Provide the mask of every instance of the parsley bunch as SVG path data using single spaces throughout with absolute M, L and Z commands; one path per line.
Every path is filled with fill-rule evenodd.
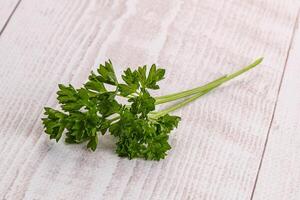
M 103 135 L 109 133 L 116 138 L 116 152 L 119 156 L 131 158 L 142 158 L 152 160 L 158 160 L 165 158 L 167 151 L 172 148 L 168 142 L 170 132 L 177 127 L 181 117 L 170 115 L 169 113 L 180 108 L 228 81 L 256 66 L 262 62 L 262 57 L 248 66 L 232 74 L 224 76 L 203 86 L 177 93 L 158 97 L 151 96 L 149 90 L 155 90 L 159 89 L 158 82 L 164 78 L 165 73 L 164 69 L 158 68 L 153 64 L 148 71 L 146 66 L 139 67 L 135 70 L 127 69 L 121 77 L 124 82 L 119 82 L 114 71 L 112 63 L 110 60 L 100 65 L 96 73 L 92 71 L 87 81 L 81 88 L 77 89 L 70 85 L 60 85 L 57 93 L 57 97 L 61 110 L 45 107 L 45 118 L 42 118 L 45 130 L 50 137 L 58 142 L 65 132 L 65 142 L 72 144 L 87 143 L 87 148 L 95 151 L 97 147 L 99 138 L 98 133 Z M 159 111 L 155 111 L 156 105 L 182 99 L 183 100 L 164 110 Z M 125 99 L 127 103 L 122 103 L 121 98 Z

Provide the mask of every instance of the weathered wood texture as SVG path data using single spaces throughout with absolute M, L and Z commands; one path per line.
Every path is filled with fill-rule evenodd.
M 234 0 L 221 0 L 217 2 L 206 0 L 124 1 L 42 0 L 23 0 L 0 39 L 0 135 L 0 198 L 9 199 L 249 199 L 254 185 L 272 116 L 297 13 L 297 7 L 292 0 L 281 1 L 267 0 L 244 1 Z M 58 83 L 72 83 L 78 86 L 85 80 L 91 69 L 107 58 L 111 58 L 115 64 L 118 74 L 128 66 L 135 66 L 154 62 L 167 68 L 167 78 L 162 84 L 160 93 L 182 90 L 204 83 L 219 76 L 237 69 L 262 55 L 266 58 L 261 66 L 242 78 L 232 82 L 177 112 L 183 119 L 178 129 L 174 131 L 170 140 L 173 147 L 166 160 L 157 162 L 121 159 L 115 155 L 113 142 L 109 136 L 101 137 L 100 148 L 94 153 L 88 152 L 84 146 L 66 146 L 61 141 L 58 145 L 46 137 L 41 124 L 42 110 L 45 105 L 56 106 L 55 93 Z
M 0 33 L 10 17 L 13 12 L 19 1 L 20 0 L 0 0 Z
M 259 199 L 263 200 L 267 199 L 278 200 L 286 199 L 291 200 L 296 200 L 300 199 L 300 119 L 300 81 L 299 77 L 300 71 L 300 32 L 299 27 L 300 23 L 298 18 L 297 28 L 295 32 L 295 38 L 289 56 L 281 88 L 269 137 L 266 150 L 259 175 L 254 195 L 254 199 Z

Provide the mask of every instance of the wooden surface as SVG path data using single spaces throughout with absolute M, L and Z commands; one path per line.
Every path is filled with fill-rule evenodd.
M 0 199 L 172 199 L 300 199 L 300 141 L 299 137 L 300 125 L 299 67 L 300 33 L 298 27 L 299 3 L 295 0 L 212 1 L 174 0 L 159 1 L 133 0 L 129 1 L 79 0 L 22 0 L 16 8 L 17 2 L 1 0 L 12 5 L 0 8 L 0 31 L 3 27 L 0 39 Z M 52 142 L 44 133 L 40 118 L 44 106 L 57 106 L 55 91 L 58 83 L 71 83 L 77 86 L 85 81 L 89 72 L 106 59 L 111 58 L 119 75 L 126 67 L 155 63 L 167 69 L 166 79 L 162 82 L 159 94 L 191 88 L 238 69 L 260 56 L 266 57 L 263 64 L 259 67 L 177 112 L 183 119 L 178 129 L 173 132 L 170 141 L 173 147 L 166 159 L 160 162 L 120 159 L 114 152 L 114 144 L 109 136 L 100 137 L 100 148 L 94 153 L 87 151 L 84 146 L 75 146 Z

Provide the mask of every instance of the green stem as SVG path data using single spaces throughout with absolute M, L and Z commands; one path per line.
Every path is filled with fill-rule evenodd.
M 120 94 L 116 94 L 117 96 L 125 98 L 131 98 L 136 97 L 132 94 L 129 94 L 129 95 L 125 97 Z
M 176 93 L 169 95 L 162 96 L 154 98 L 156 99 L 155 105 L 166 103 L 172 101 L 178 100 L 178 99 L 190 96 L 195 94 L 204 92 L 205 91 L 201 89 L 205 87 L 206 87 L 213 84 L 213 83 L 218 82 L 227 77 L 225 76 L 223 76 L 203 86 L 188 90 L 182 92 Z
M 117 116 L 111 119 L 108 120 L 111 122 L 113 122 L 121 118 L 119 117 L 121 116 Z
M 256 60 L 251 64 L 236 72 L 229 75 L 223 76 L 209 83 L 199 87 L 193 88 L 195 89 L 188 90 L 181 92 L 163 96 L 158 97 L 154 98 L 156 99 L 156 105 L 172 101 L 182 98 L 199 93 L 200 93 L 220 85 L 240 75 L 253 68 L 262 62 L 263 58 L 260 58 Z
M 164 110 L 158 112 L 153 115 L 151 116 L 155 118 L 160 118 L 158 117 L 165 115 L 182 107 L 195 100 L 211 91 L 219 86 L 221 84 L 214 86 L 214 87 L 202 92 L 200 92 L 196 94 L 191 97 L 187 98 L 187 99 L 172 106 Z

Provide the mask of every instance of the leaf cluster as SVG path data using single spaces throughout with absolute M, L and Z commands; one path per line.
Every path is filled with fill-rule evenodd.
M 172 116 L 168 114 L 157 117 L 152 113 L 155 109 L 155 104 L 156 100 L 150 95 L 149 90 L 154 90 L 159 89 L 158 82 L 164 78 L 165 70 L 152 65 L 148 72 L 147 66 L 138 67 L 136 70 L 126 69 L 121 77 L 123 81 L 119 83 L 113 68 L 112 62 L 110 60 L 100 65 L 96 72 L 91 72 L 87 82 L 81 88 L 77 89 L 70 85 L 64 85 L 60 84 L 57 94 L 57 99 L 60 105 L 61 109 L 57 110 L 46 106 L 43 121 L 45 132 L 53 139 L 59 141 L 65 132 L 65 143 L 77 144 L 87 142 L 87 148 L 95 151 L 99 142 L 99 133 L 104 134 L 111 134 L 117 139 L 116 146 L 116 151 L 119 156 L 131 158 L 141 158 L 153 160 L 159 160 L 165 157 L 167 152 L 171 147 L 168 142 L 169 134 L 178 125 L 180 118 L 176 116 Z M 120 98 L 126 99 L 126 103 L 121 103 Z

